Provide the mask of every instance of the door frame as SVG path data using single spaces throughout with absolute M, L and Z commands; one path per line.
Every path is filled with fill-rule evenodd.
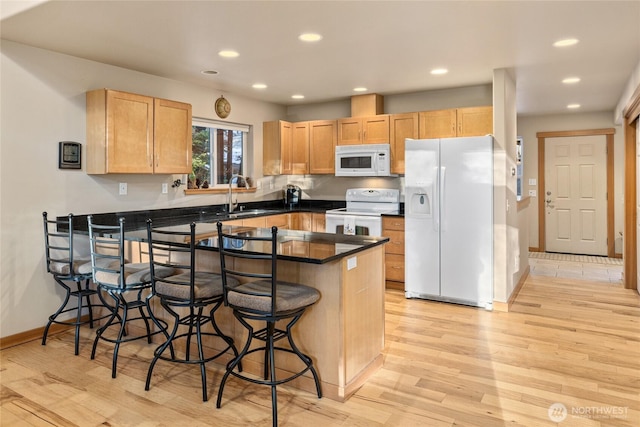
M 627 106 L 623 109 L 624 123 L 625 155 L 625 167 L 624 190 L 625 204 L 623 242 L 623 280 L 625 288 L 630 289 L 637 289 L 637 249 L 636 240 L 637 236 L 636 213 L 636 143 L 637 127 L 640 126 L 639 122 L 640 118 L 640 84 L 631 96 Z
M 573 137 L 606 135 L 606 147 L 607 151 L 606 156 L 607 194 L 607 257 L 615 257 L 614 226 L 614 177 L 613 173 L 614 169 L 614 140 L 615 128 L 600 129 L 561 131 L 537 132 L 538 144 L 538 214 L 539 224 L 538 228 L 539 250 L 543 252 L 546 250 L 546 219 L 544 203 L 546 191 L 545 184 L 545 140 L 549 138 Z

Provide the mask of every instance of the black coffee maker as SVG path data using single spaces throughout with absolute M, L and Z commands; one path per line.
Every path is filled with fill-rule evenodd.
M 299 186 L 289 184 L 285 187 L 284 192 L 284 201 L 285 207 L 289 209 L 293 209 L 298 208 L 301 198 L 301 190 Z

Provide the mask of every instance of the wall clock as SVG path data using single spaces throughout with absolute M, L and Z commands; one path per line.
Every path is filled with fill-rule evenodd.
M 226 100 L 223 96 L 219 96 L 221 97 L 217 99 L 215 103 L 215 111 L 219 118 L 225 118 L 229 115 L 231 110 L 231 106 L 227 99 Z

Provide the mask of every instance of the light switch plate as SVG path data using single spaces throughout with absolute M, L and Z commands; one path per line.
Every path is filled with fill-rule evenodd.
M 352 257 L 347 259 L 347 269 L 350 270 L 351 270 L 357 267 L 357 257 L 353 256 L 355 257 Z
M 161 190 L 162 194 L 167 194 L 168 192 L 168 184 L 166 183 L 162 183 L 162 188 Z
M 537 195 L 537 191 L 535 190 L 529 190 L 528 193 L 530 197 L 536 197 Z
M 537 180 L 534 178 L 530 178 L 528 181 L 529 185 L 532 186 L 536 186 L 537 184 Z

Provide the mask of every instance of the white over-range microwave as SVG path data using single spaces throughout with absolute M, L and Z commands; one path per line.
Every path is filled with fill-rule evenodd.
M 335 156 L 335 176 L 365 176 L 369 177 L 382 176 L 390 176 L 390 144 L 362 144 L 360 145 L 340 145 L 336 147 Z

